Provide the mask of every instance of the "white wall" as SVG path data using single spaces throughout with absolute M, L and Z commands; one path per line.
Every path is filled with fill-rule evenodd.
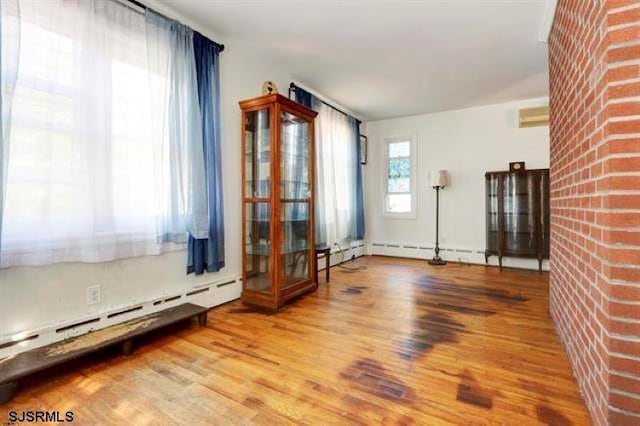
M 453 249 L 469 250 L 473 253 L 446 251 L 440 255 L 449 259 L 484 263 L 485 233 L 485 171 L 508 170 L 508 162 L 525 160 L 527 168 L 549 168 L 549 142 L 548 127 L 518 128 L 517 111 L 521 108 L 548 104 L 548 98 L 539 98 L 513 102 L 371 122 L 366 123 L 369 147 L 365 183 L 367 240 L 371 254 L 385 254 L 418 257 L 432 257 L 433 251 L 399 247 L 384 247 L 379 244 L 433 247 L 435 239 L 435 191 L 428 186 L 428 170 L 447 169 L 452 184 L 441 193 L 440 218 L 440 247 Z M 398 136 L 416 136 L 417 158 L 417 219 L 394 219 L 383 216 L 384 160 L 384 139 Z M 537 267 L 537 261 L 518 259 L 505 259 L 505 266 Z
M 183 292 L 203 284 L 237 278 L 241 273 L 241 238 L 240 113 L 238 101 L 260 95 L 262 81 L 273 80 L 285 95 L 291 78 L 280 65 L 251 46 L 216 38 L 212 32 L 199 27 L 183 17 L 154 2 L 146 2 L 156 6 L 158 10 L 187 24 L 226 46 L 221 55 L 222 139 L 226 248 L 226 267 L 217 273 L 198 276 L 186 275 L 186 250 L 158 256 L 141 257 L 97 264 L 66 263 L 42 267 L 21 267 L 0 270 L 0 344 L 17 333 L 50 328 L 144 302 Z M 86 305 L 86 286 L 102 285 L 102 303 L 90 306 Z M 212 305 L 238 296 L 240 283 L 236 283 L 233 290 L 213 297 L 208 294 L 205 303 Z M 40 342 L 0 350 L 0 357 L 44 343 Z M 146 313 L 139 311 L 128 316 L 119 317 L 118 321 Z M 109 324 L 101 321 L 96 329 Z

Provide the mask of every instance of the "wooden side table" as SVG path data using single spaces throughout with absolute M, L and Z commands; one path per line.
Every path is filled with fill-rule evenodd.
M 315 249 L 316 263 L 315 280 L 319 285 L 318 273 L 318 269 L 319 259 L 326 258 L 326 266 L 325 270 L 326 276 L 326 282 L 330 282 L 330 268 L 331 264 L 330 260 L 331 256 L 331 248 L 328 246 L 316 246 Z

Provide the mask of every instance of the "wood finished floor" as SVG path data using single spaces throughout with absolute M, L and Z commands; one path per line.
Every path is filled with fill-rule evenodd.
M 532 272 L 452 264 L 441 268 L 429 266 L 423 261 L 379 257 L 360 258 L 354 263 L 368 269 L 356 272 L 333 268 L 329 285 L 321 284 L 318 292 L 302 297 L 276 315 L 257 313 L 235 302 L 210 310 L 207 328 L 183 326 L 147 339 L 130 358 L 106 353 L 27 380 L 11 403 L 0 406 L 0 425 L 7 421 L 9 410 L 73 410 L 76 424 L 325 424 L 516 424 L 588 425 L 589 420 L 567 360 L 550 321 L 548 311 L 548 275 Z

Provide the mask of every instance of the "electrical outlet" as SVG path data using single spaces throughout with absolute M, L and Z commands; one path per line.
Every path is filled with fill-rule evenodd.
M 95 285 L 93 286 L 87 287 L 86 294 L 86 301 L 87 305 L 92 305 L 99 304 L 101 301 L 101 286 L 99 285 Z

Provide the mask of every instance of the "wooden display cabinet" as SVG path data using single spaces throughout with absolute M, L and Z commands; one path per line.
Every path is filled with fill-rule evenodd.
M 485 252 L 485 256 L 487 263 L 489 256 L 497 254 L 501 268 L 503 256 L 533 258 L 537 259 L 540 272 L 542 271 L 542 261 L 549 258 L 550 242 L 550 198 L 549 169 L 536 169 L 534 170 L 487 172 L 485 176 L 486 180 L 486 226 L 487 246 Z
M 314 234 L 314 119 L 317 113 L 279 94 L 273 94 L 239 102 L 242 112 L 242 122 L 243 238 L 243 282 L 242 301 L 247 304 L 274 310 L 280 309 L 287 300 L 317 288 L 315 280 Z

